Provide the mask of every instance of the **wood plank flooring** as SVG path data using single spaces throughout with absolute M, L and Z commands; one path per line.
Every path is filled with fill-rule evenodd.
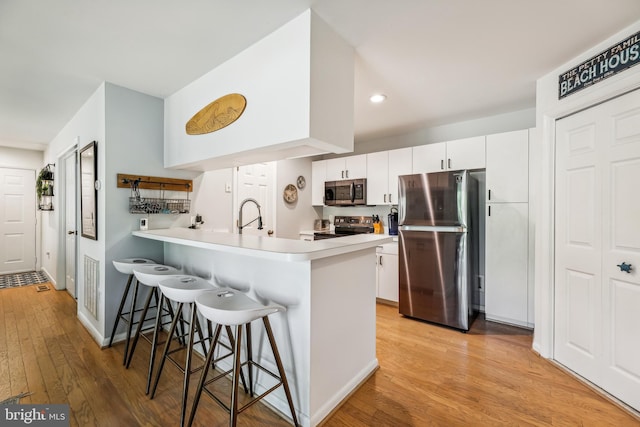
M 528 331 L 497 324 L 478 319 L 468 334 L 400 317 L 394 307 L 378 305 L 377 326 L 377 350 L 380 369 L 325 422 L 325 426 L 480 426 L 507 425 L 556 426 L 640 426 L 640 421 L 530 350 L 532 338 Z M 36 292 L 35 286 L 0 290 L 0 400 L 27 391 L 33 392 L 21 403 L 70 403 L 72 426 L 166 426 L 179 424 L 180 387 L 181 376 L 172 366 L 167 365 L 155 399 L 151 400 L 144 394 L 149 345 L 141 341 L 129 371 L 122 366 L 122 343 L 101 351 L 76 317 L 76 302 L 64 291 Z M 283 426 L 288 424 L 261 403 L 245 411 L 240 417 L 239 426 Z M 209 397 L 203 396 L 194 425 L 227 426 L 227 415 Z

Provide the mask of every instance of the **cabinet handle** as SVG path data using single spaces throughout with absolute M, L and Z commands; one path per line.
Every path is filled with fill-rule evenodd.
M 382 266 L 382 255 L 380 255 L 379 260 L 380 266 Z
M 488 193 L 488 200 L 491 200 L 491 191 L 489 188 Z
M 619 267 L 621 272 L 631 273 L 632 267 L 632 265 L 625 262 L 621 262 L 623 263 L 617 265 L 617 267 Z
M 344 179 L 345 176 L 344 175 L 345 171 L 343 170 L 342 169 L 341 174 L 342 178 Z
M 444 161 L 445 160 L 441 159 L 441 170 L 444 170 Z
M 390 192 L 389 195 L 389 203 L 392 203 L 392 196 Z
M 449 157 L 448 162 L 448 169 L 451 169 L 451 160 Z
M 348 171 L 347 169 L 346 172 L 346 178 L 349 178 Z
M 387 200 L 387 194 L 384 194 L 384 203 L 388 202 L 387 201 L 386 198 Z
M 491 216 L 491 206 L 488 206 L 488 216 Z

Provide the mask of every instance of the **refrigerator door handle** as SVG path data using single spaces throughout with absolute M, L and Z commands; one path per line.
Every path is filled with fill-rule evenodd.
M 443 232 L 462 233 L 467 232 L 467 227 L 462 225 L 458 226 L 427 226 L 407 225 L 403 225 L 399 227 L 399 231 L 405 231 L 428 232 Z

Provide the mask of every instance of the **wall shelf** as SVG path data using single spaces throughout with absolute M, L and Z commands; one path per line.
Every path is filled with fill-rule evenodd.
M 190 201 L 188 197 L 188 193 L 193 191 L 193 185 L 192 180 L 134 175 L 126 174 L 117 174 L 117 188 L 128 188 L 132 191 L 129 200 L 129 212 L 133 214 L 185 214 L 190 212 Z M 164 198 L 164 191 L 182 191 L 187 193 L 187 198 L 183 199 L 179 198 Z M 139 189 L 150 190 L 160 190 L 160 197 L 155 198 L 147 197 L 141 197 Z
M 56 164 L 47 164 L 39 173 L 36 182 L 36 190 L 38 201 L 38 210 L 45 211 L 53 211 L 54 181 L 54 175 L 53 168 Z

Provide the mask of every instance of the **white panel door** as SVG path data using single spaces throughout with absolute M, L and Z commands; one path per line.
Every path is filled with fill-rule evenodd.
M 555 330 L 554 357 L 560 362 L 636 409 L 640 411 L 640 318 L 637 311 L 640 306 L 640 200 L 637 196 L 640 179 L 640 91 L 636 91 L 556 122 L 556 225 Z
M 268 236 L 270 231 L 274 230 L 275 218 L 275 205 L 273 199 L 273 192 L 275 172 L 275 162 L 271 162 L 242 166 L 237 168 L 237 200 L 235 212 L 235 218 L 238 219 L 239 208 L 244 199 L 251 198 L 255 199 L 261 206 L 260 212 L 262 216 L 263 224 L 263 230 L 257 230 L 258 222 L 255 221 L 243 228 L 242 234 L 246 234 Z M 258 217 L 258 209 L 254 203 L 249 202 L 244 205 L 243 212 L 243 225 L 250 222 Z M 238 230 L 238 226 L 236 226 L 236 233 Z
M 35 172 L 31 170 L 0 168 L 0 274 L 5 274 L 35 270 L 36 261 L 35 246 L 36 210 L 35 185 Z
M 597 111 L 592 109 L 557 122 L 556 134 L 556 259 L 555 282 L 555 359 L 582 376 L 597 384 L 599 376 L 598 366 L 601 348 L 601 330 L 602 308 L 600 297 L 601 282 L 602 244 L 601 192 L 596 185 L 600 185 L 602 171 L 598 161 L 597 141 L 599 137 L 597 123 Z
M 640 186 L 640 90 L 601 106 L 604 110 L 603 135 L 610 136 L 602 140 L 603 150 L 600 160 L 604 163 L 603 178 L 603 265 L 602 300 L 604 307 L 604 315 L 602 325 L 604 346 L 602 383 L 604 388 L 639 411 L 640 408 Z M 628 274 L 623 264 L 632 266 Z

